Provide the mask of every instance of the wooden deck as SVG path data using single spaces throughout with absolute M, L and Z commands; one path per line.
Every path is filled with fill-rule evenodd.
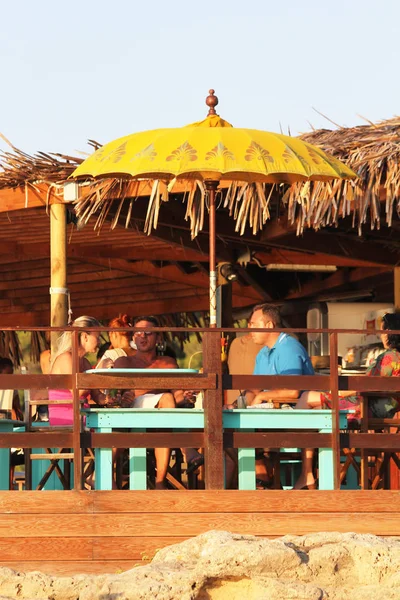
M 50 574 L 117 573 L 147 563 L 158 549 L 213 529 L 272 538 L 288 534 L 300 535 L 322 531 L 369 533 L 381 536 L 400 536 L 400 491 L 264 491 L 211 491 L 118 491 L 78 492 L 74 491 L 52 492 L 0 492 L 0 564 L 17 570 L 39 570 Z

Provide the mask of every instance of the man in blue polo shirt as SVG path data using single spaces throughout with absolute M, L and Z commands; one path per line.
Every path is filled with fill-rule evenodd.
M 303 345 L 295 338 L 285 333 L 271 332 L 275 328 L 281 328 L 282 324 L 279 311 L 274 305 L 262 304 L 254 307 L 249 323 L 249 328 L 262 328 L 266 331 L 250 333 L 253 341 L 263 347 L 257 355 L 254 371 L 255 375 L 314 375 L 314 370 L 309 357 Z M 302 392 L 298 390 L 278 389 L 276 390 L 256 390 L 248 391 L 246 395 L 247 405 L 254 405 L 283 398 L 292 399 L 297 399 Z
M 254 375 L 314 375 L 314 370 L 307 352 L 299 341 L 286 333 L 271 332 L 275 328 L 282 328 L 281 316 L 277 307 L 267 304 L 262 304 L 254 307 L 248 326 L 252 328 L 261 328 L 265 331 L 251 333 L 253 342 L 263 346 L 257 355 L 254 370 Z M 283 398 L 290 400 L 295 400 L 301 395 L 301 390 L 295 389 L 275 389 L 273 390 L 252 390 L 246 392 L 246 404 L 252 406 Z M 256 449 L 256 484 L 258 489 L 270 487 L 271 474 L 264 460 L 264 449 Z M 298 489 L 305 487 L 315 487 L 314 479 L 312 475 L 312 480 L 306 482 L 300 481 L 295 484 Z M 303 461 L 310 454 L 312 462 L 313 449 L 306 449 L 302 451 Z

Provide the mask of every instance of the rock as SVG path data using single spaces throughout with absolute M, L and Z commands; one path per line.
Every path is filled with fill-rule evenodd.
M 323 533 L 301 536 L 287 536 L 275 540 L 271 540 L 219 531 L 211 531 L 197 537 L 161 550 L 156 555 L 151 563 L 117 575 L 55 577 L 35 572 L 25 574 L 0 567 L 0 600 L 105 600 L 110 597 L 119 600 L 339 600 L 400 600 L 400 541 L 352 533 Z

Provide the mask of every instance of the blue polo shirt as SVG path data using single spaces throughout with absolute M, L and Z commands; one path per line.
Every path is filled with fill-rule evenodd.
M 281 333 L 274 346 L 271 348 L 264 346 L 257 355 L 253 374 L 258 375 L 314 375 L 314 370 L 310 359 L 307 352 L 301 343 L 296 339 L 285 333 Z

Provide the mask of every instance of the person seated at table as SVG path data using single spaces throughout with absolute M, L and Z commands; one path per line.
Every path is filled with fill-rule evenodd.
M 384 350 L 368 368 L 365 375 L 369 376 L 400 377 L 400 334 L 381 333 L 381 338 Z M 400 407 L 398 399 L 392 396 L 383 394 L 382 397 L 372 397 L 368 399 L 368 407 L 369 415 L 375 418 L 393 418 Z M 295 409 L 321 409 L 325 408 L 332 409 L 332 396 L 330 392 L 309 391 L 302 394 Z M 352 409 L 356 412 L 350 416 L 349 422 L 358 425 L 360 421 L 362 397 L 357 391 L 339 391 L 339 410 Z M 294 487 L 296 489 L 309 488 L 315 481 L 312 469 L 313 457 L 313 449 L 302 462 L 302 472 Z M 381 324 L 381 330 L 400 330 L 400 313 L 388 313 L 383 316 Z
M 12 395 L 11 418 L 14 420 L 23 420 L 24 418 L 21 408 L 19 395 L 17 390 L 14 390 Z M 14 373 L 14 368 L 11 359 L 4 357 L 0 357 L 0 374 L 11 375 Z
M 294 337 L 284 332 L 270 332 L 275 328 L 282 328 L 282 320 L 278 307 L 270 304 L 261 304 L 254 307 L 248 324 L 248 328 L 257 328 L 265 330 L 260 332 L 251 332 L 251 337 L 254 343 L 262 347 L 256 357 L 253 375 L 314 375 L 314 370 L 307 352 L 302 344 Z M 272 390 L 247 390 L 246 395 L 246 405 L 253 406 L 267 402 L 286 399 L 290 404 L 290 400 L 297 400 L 301 393 L 299 389 L 276 389 Z M 263 451 L 258 449 L 256 464 L 256 481 L 259 488 L 268 486 L 270 477 L 263 459 Z M 281 407 L 290 407 L 289 403 Z
M 112 368 L 116 360 L 121 357 L 132 356 L 136 354 L 136 346 L 132 340 L 132 333 L 127 331 L 111 331 L 109 334 L 110 344 L 109 346 L 102 355 L 95 368 Z M 112 319 L 107 326 L 117 328 L 132 327 L 132 319 L 126 314 L 124 314 Z
M 24 464 L 24 454 L 22 449 L 18 448 L 11 448 L 9 480 L 9 489 L 13 489 L 14 472 L 15 466 Z M 21 409 L 19 395 L 17 390 L 13 390 L 12 394 L 11 417 L 14 420 L 18 420 L 23 421 L 23 413 Z M 14 368 L 11 359 L 4 357 L 0 357 L 0 374 L 11 375 L 14 373 Z M 0 396 L 7 394 L 8 390 L 0 390 Z
M 95 352 L 98 346 L 100 336 L 99 332 L 91 332 L 90 327 L 99 327 L 100 323 L 94 318 L 89 316 L 81 316 L 72 323 L 72 327 L 78 327 L 84 329 L 79 334 L 79 344 L 78 348 L 79 360 L 79 372 L 83 372 L 87 370 L 91 369 L 91 364 L 84 355 Z M 51 426 L 60 425 L 73 425 L 73 405 L 71 401 L 73 400 L 72 390 L 64 389 L 49 389 L 49 421 Z M 73 344 L 71 331 L 65 331 L 58 340 L 57 348 L 54 354 L 51 358 L 50 371 L 51 374 L 69 374 L 73 372 L 73 365 L 72 348 Z M 106 396 L 98 390 L 79 390 L 79 396 L 83 401 L 90 395 L 97 405 L 103 406 L 107 404 Z M 51 400 L 65 400 L 66 404 L 51 404 Z
M 155 316 L 143 316 L 135 319 L 134 326 L 141 329 L 133 333 L 137 351 L 135 355 L 118 358 L 114 364 L 114 368 L 143 369 L 177 369 L 178 365 L 175 358 L 163 355 L 158 357 L 157 347 L 162 341 L 162 335 L 158 332 L 148 330 L 153 327 L 159 327 L 159 323 Z M 174 408 L 185 404 L 186 402 L 183 390 L 156 390 L 137 389 L 124 392 L 122 396 L 123 402 L 129 400 L 133 408 Z M 155 454 L 157 471 L 156 476 L 156 489 L 166 489 L 165 480 L 167 473 L 171 452 L 169 448 L 155 448 Z

